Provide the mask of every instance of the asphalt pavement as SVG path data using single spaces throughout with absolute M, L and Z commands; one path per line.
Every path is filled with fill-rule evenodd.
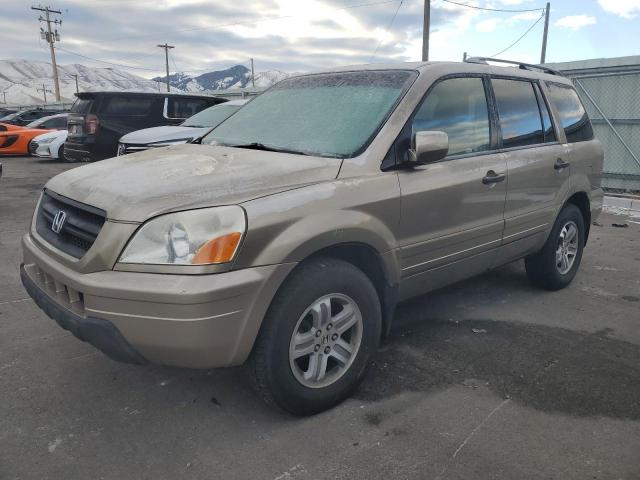
M 0 158 L 5 170 L 0 181 L 0 479 L 410 479 L 640 479 L 640 225 L 622 216 L 603 214 L 594 226 L 578 275 L 570 287 L 560 292 L 542 292 L 528 284 L 521 261 L 403 304 L 398 309 L 390 338 L 384 343 L 356 396 L 330 411 L 308 418 L 294 418 L 264 405 L 251 390 L 242 368 L 202 371 L 153 366 L 141 367 L 116 363 L 61 329 L 29 300 L 19 281 L 20 236 L 27 231 L 39 191 L 50 176 L 76 166 L 40 158 Z

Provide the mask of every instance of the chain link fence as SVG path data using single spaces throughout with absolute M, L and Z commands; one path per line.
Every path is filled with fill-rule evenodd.
M 603 186 L 607 191 L 621 193 L 640 193 L 640 64 L 637 69 L 622 72 L 600 73 L 573 75 L 565 72 L 572 81 L 591 119 L 596 137 L 602 142 L 604 150 L 604 171 Z

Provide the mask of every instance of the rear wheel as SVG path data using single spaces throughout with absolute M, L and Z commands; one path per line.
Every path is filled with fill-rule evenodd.
M 64 155 L 64 144 L 63 144 L 59 147 L 58 152 L 58 154 L 57 159 L 60 160 L 66 161 Z
M 550 235 L 541 251 L 525 259 L 525 265 L 528 277 L 534 285 L 549 290 L 559 290 L 569 285 L 575 276 L 580 264 L 584 246 L 585 232 L 584 220 L 580 209 L 572 204 L 567 204 L 559 214 Z
M 377 348 L 381 332 L 381 315 L 380 304 L 375 288 L 365 274 L 353 265 L 337 259 L 325 258 L 311 261 L 298 267 L 278 291 L 266 316 L 249 363 L 253 383 L 266 402 L 274 404 L 295 415 L 309 415 L 328 409 L 347 398 L 360 381 L 370 357 Z

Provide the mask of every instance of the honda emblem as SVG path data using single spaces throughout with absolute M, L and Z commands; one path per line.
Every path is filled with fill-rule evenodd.
M 57 234 L 59 234 L 62 229 L 66 219 L 66 212 L 59 210 L 54 217 L 51 227 L 52 231 L 56 233 Z

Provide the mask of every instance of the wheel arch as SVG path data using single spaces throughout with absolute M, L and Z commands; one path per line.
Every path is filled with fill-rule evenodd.
M 578 191 L 580 192 L 576 192 L 569 197 L 565 203 L 565 205 L 572 204 L 576 206 L 581 212 L 584 220 L 585 232 L 585 245 L 586 245 L 589 235 L 591 223 L 591 215 L 590 200 L 588 194 L 582 191 Z

